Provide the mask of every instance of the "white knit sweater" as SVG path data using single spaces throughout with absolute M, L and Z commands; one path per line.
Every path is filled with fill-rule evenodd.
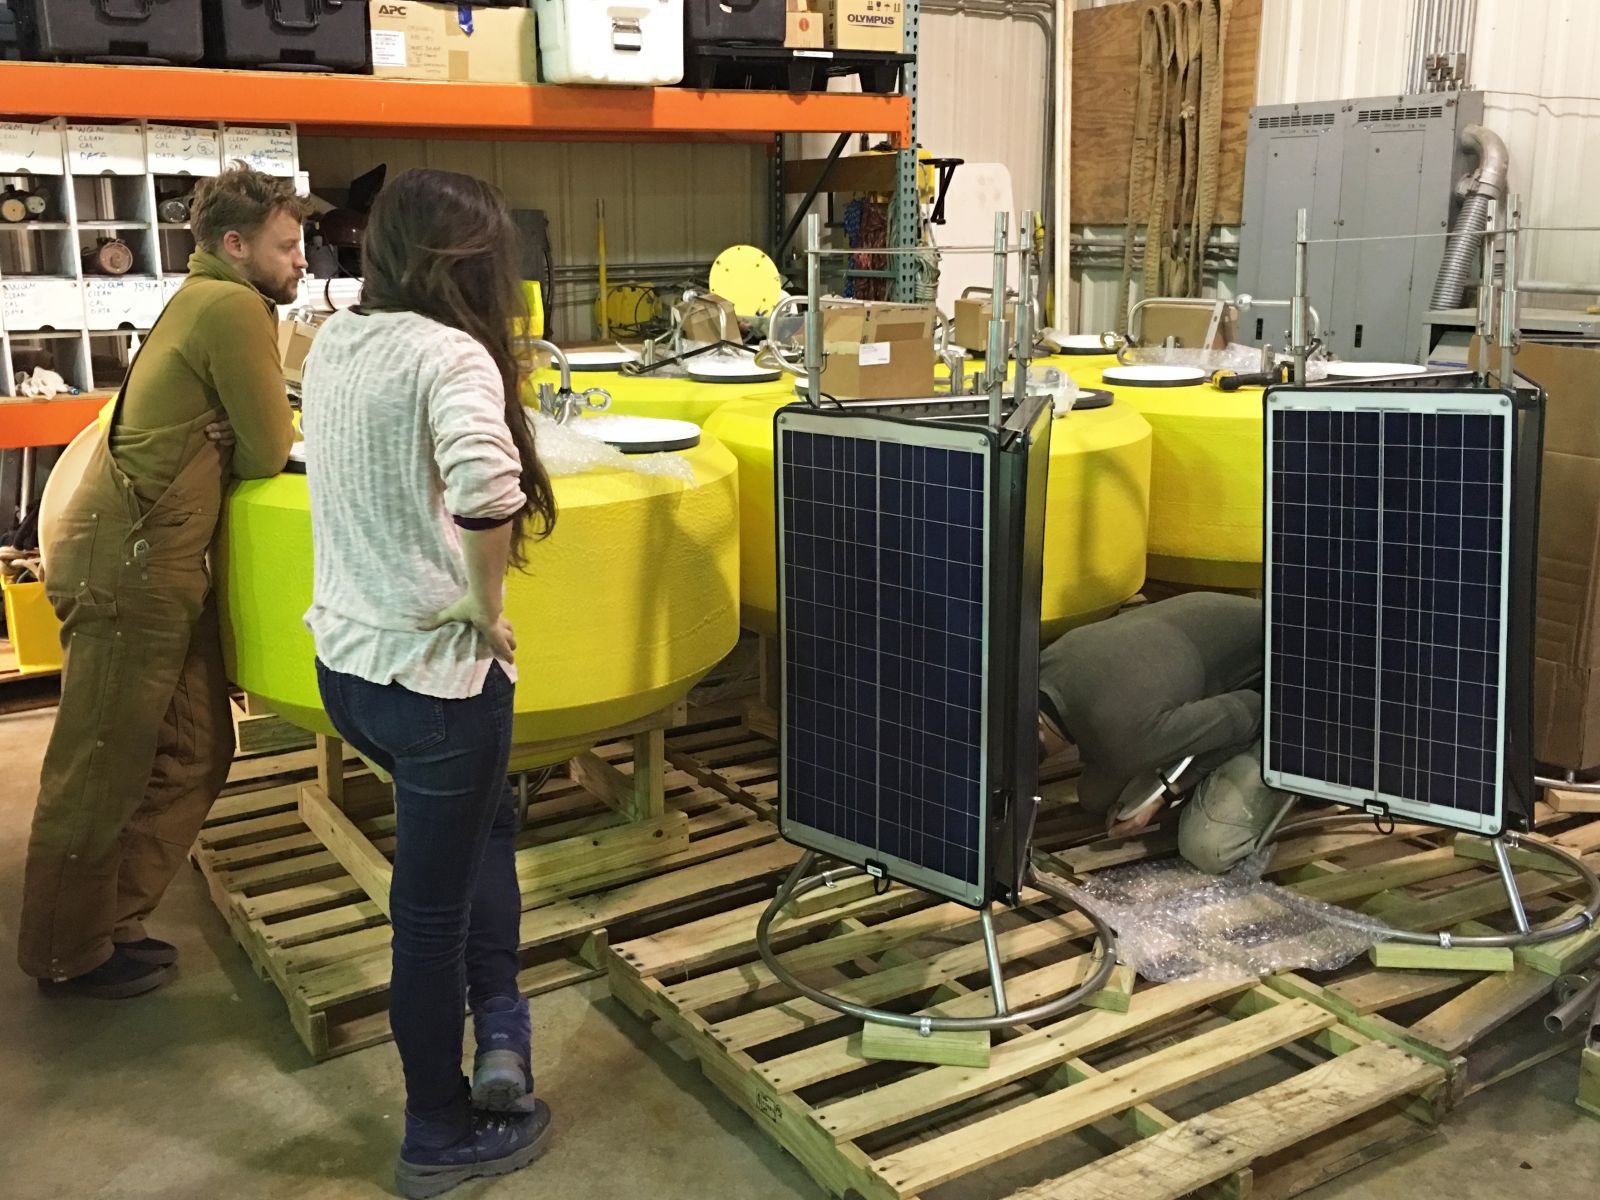
M 521 509 L 520 462 L 505 421 L 502 383 L 489 353 L 469 335 L 413 313 L 338 313 L 320 331 L 304 366 L 303 417 L 315 560 L 313 602 L 305 617 L 320 658 L 330 669 L 444 699 L 478 695 L 493 660 L 486 639 L 464 622 L 425 632 L 421 623 L 465 594 L 467 583 L 459 532 L 451 517 L 502 518 Z

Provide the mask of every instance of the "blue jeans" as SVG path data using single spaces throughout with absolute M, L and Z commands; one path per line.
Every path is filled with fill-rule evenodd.
M 390 1021 L 404 1070 L 409 1121 L 430 1127 L 442 1141 L 464 1135 L 470 1127 L 470 1110 L 461 1069 L 465 1000 L 476 1008 L 495 996 L 516 997 L 521 898 L 515 867 L 516 808 L 507 777 L 512 731 L 513 685 L 499 665 L 492 666 L 479 696 L 449 701 L 333 671 L 317 661 L 318 682 L 325 710 L 343 740 L 395 778 L 396 836 L 390 904 L 393 929 Z

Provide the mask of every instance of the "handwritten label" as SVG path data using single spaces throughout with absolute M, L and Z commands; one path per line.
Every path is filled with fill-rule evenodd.
M 859 351 L 859 363 L 860 367 L 891 365 L 891 349 L 892 343 L 885 342 L 861 343 Z
M 48 278 L 10 278 L 0 284 L 0 324 L 10 331 L 50 329 L 59 330 L 83 328 L 84 311 L 79 281 L 72 279 Z
M 54 123 L 0 122 L 0 173 L 62 174 L 64 161 L 60 127 Z
M 87 325 L 91 329 L 115 329 L 122 326 L 148 328 L 159 314 L 162 302 L 160 281 L 153 279 L 104 279 L 85 281 Z
M 68 164 L 72 173 L 85 175 L 114 174 L 143 174 L 146 170 L 142 129 L 136 125 L 68 125 L 67 130 Z
M 224 159 L 231 163 L 235 159 L 242 160 L 255 169 L 274 176 L 289 177 L 295 173 L 296 143 L 294 131 L 286 127 L 259 127 L 229 126 L 223 136 Z
M 163 307 L 186 281 L 187 275 L 167 275 L 160 280 L 161 300 Z
M 151 173 L 172 175 L 213 176 L 219 173 L 221 164 L 221 141 L 219 131 L 211 128 L 150 124 L 147 131 L 147 166 Z

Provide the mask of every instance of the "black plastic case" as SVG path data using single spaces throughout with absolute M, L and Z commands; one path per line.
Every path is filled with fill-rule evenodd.
M 24 56 L 33 59 L 65 59 L 104 62 L 172 64 L 194 64 L 204 53 L 201 0 L 13 0 L 12 6 L 17 22 Z
M 206 9 L 207 62 L 217 66 L 308 71 L 364 72 L 369 70 L 368 0 L 207 0 Z
M 786 31 L 786 0 L 685 0 L 686 46 L 736 44 L 780 46 L 784 43 Z

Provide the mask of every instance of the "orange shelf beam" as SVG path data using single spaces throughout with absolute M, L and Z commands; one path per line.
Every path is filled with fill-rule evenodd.
M 8 115 L 107 119 L 144 118 L 160 121 L 294 122 L 309 136 L 409 131 L 415 134 L 579 141 L 588 139 L 645 141 L 766 140 L 776 133 L 883 132 L 897 148 L 910 146 L 910 106 L 907 97 L 837 93 L 699 91 L 683 88 L 615 88 L 397 81 L 355 76 L 167 68 L 0 62 L 0 109 Z
M 0 450 L 58 446 L 67 444 L 83 429 L 91 425 L 108 398 L 107 392 L 80 397 L 64 397 L 41 401 L 0 401 Z

